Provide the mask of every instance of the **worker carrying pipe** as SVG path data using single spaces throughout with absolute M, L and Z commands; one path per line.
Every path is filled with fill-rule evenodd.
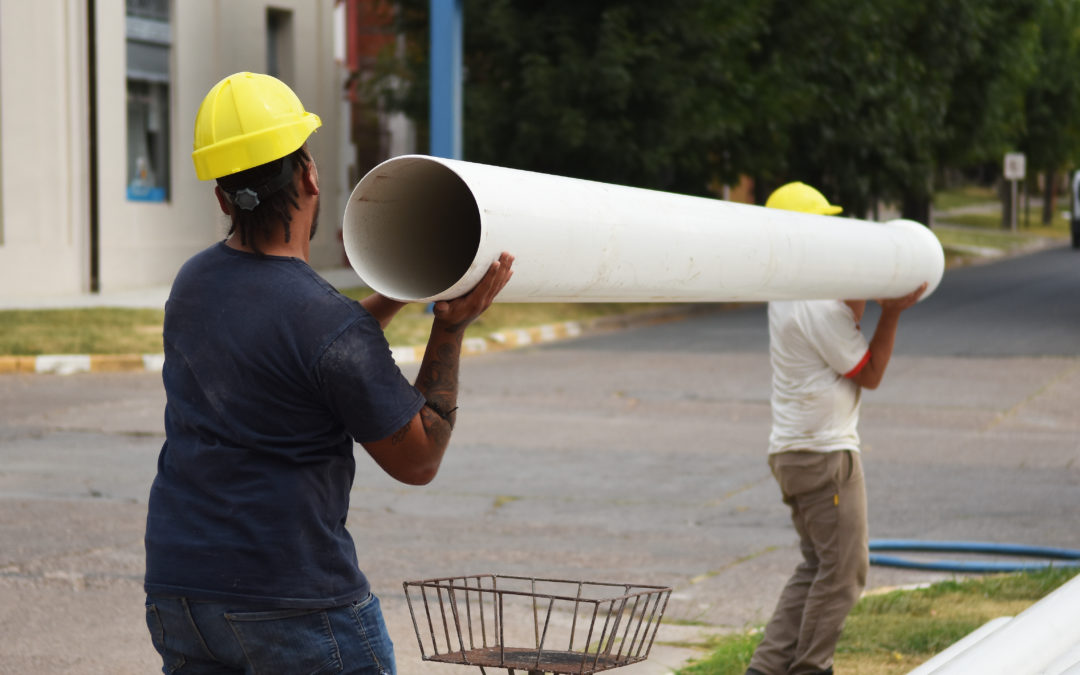
M 768 304 L 769 341 L 772 382 L 770 403 L 772 422 L 768 446 L 768 463 L 790 512 L 803 558 L 786 584 L 750 662 L 746 675 L 831 675 L 834 649 L 846 617 L 864 589 L 869 562 L 866 499 L 858 426 L 862 389 L 876 389 L 882 380 L 891 357 L 901 313 L 915 304 L 928 287 L 925 281 L 898 298 L 880 301 L 881 313 L 869 342 L 859 329 L 867 301 L 860 299 L 771 300 Z M 820 215 L 838 214 L 840 210 L 815 189 L 798 181 L 778 188 L 766 201 L 766 208 Z
M 387 160 L 371 170 L 356 184 L 345 210 L 342 235 L 349 261 L 366 285 L 388 297 L 406 301 L 430 301 L 453 297 L 471 288 L 502 250 L 516 251 L 515 276 L 498 298 L 501 302 L 695 302 L 898 297 L 927 281 L 926 297 L 938 286 L 944 272 L 944 254 L 936 236 L 925 227 L 908 219 L 879 223 L 825 214 L 790 211 L 621 186 L 420 155 L 406 155 Z
M 207 94 L 196 116 L 193 159 L 199 179 L 216 179 L 215 199 L 230 221 L 227 239 L 190 258 L 176 277 L 164 313 L 165 438 L 149 499 L 146 533 L 146 622 L 166 673 L 186 667 L 203 672 L 395 672 L 393 646 L 346 524 L 356 463 L 353 444 L 358 442 L 382 469 L 401 482 L 420 485 L 432 480 L 439 468 L 456 419 L 459 361 L 465 327 L 485 311 L 511 276 L 512 256 L 503 254 L 488 262 L 478 284 L 460 297 L 437 301 L 427 351 L 414 384 L 410 385 L 396 365 L 382 330 L 403 304 L 377 294 L 358 304 L 340 294 L 308 266 L 309 240 L 314 236 L 320 191 L 319 174 L 306 140 L 322 123 L 283 82 L 266 75 L 239 72 L 220 81 Z

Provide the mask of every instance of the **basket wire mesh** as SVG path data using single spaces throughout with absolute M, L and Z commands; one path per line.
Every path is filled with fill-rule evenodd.
M 636 663 L 648 657 L 672 589 L 668 587 L 485 574 L 404 582 L 403 587 L 423 660 L 477 666 L 486 674 L 485 667 L 521 669 L 530 673 L 587 674 Z

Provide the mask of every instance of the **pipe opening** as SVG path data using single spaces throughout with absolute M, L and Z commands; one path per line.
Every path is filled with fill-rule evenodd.
M 422 157 L 400 157 L 383 163 L 367 174 L 354 189 L 344 214 L 343 237 L 346 254 L 354 270 L 371 289 L 391 298 L 408 301 L 428 300 L 451 288 L 468 272 L 479 250 L 481 226 L 477 203 L 469 187 L 454 171 L 437 161 Z

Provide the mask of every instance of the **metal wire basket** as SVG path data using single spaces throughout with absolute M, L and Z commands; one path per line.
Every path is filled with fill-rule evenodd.
M 423 660 L 477 666 L 485 673 L 484 667 L 518 669 L 531 673 L 590 674 L 646 660 L 671 594 L 671 587 L 548 579 L 489 574 L 405 582 L 403 586 Z

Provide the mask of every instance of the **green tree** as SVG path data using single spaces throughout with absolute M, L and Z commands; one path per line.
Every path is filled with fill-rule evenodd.
M 1035 74 L 1035 42 L 1037 35 L 1037 7 L 1042 0 L 966 0 L 956 7 L 958 14 L 945 20 L 967 22 L 969 36 L 953 45 L 955 58 L 949 81 L 943 140 L 933 149 L 938 167 L 966 168 L 982 165 L 992 166 L 999 172 L 1004 153 L 1015 149 L 1024 119 L 1024 92 Z M 930 201 L 929 190 L 919 194 L 909 194 L 905 200 L 905 213 L 929 213 Z
M 816 2 L 773 1 L 766 35 L 761 41 L 768 46 L 765 67 L 784 101 L 779 107 L 790 112 L 781 122 L 780 160 L 757 175 L 765 188 L 794 178 L 813 182 L 855 214 L 864 214 L 879 199 L 901 202 L 906 215 L 927 223 L 934 171 L 941 166 L 983 161 L 1002 149 L 1022 118 L 1022 86 L 1030 71 L 1030 58 L 1020 58 L 1030 49 L 1033 0 L 954 0 L 945 4 L 915 0 L 820 0 Z
M 769 189 L 790 179 L 812 182 L 854 215 L 865 215 L 880 199 L 902 203 L 905 215 L 927 223 L 935 171 L 1000 160 L 1002 152 L 1014 148 L 1037 99 L 1024 95 L 1035 74 L 1040 6 L 1075 5 L 1069 0 L 756 0 L 597 0 L 465 1 L 465 157 L 474 161 L 630 185 L 701 194 L 714 179 L 730 182 L 743 173 L 754 177 L 762 200 Z M 407 83 L 383 88 L 394 106 L 405 111 L 427 130 L 427 0 L 401 0 L 399 16 L 408 43 L 404 68 L 381 80 Z
M 1045 177 L 1042 223 L 1050 224 L 1054 211 L 1057 176 L 1076 162 L 1080 152 L 1080 5 L 1073 0 L 1047 0 L 1040 6 L 1036 60 L 1038 73 L 1026 90 L 1025 104 L 1026 122 L 1019 148 L 1028 156 L 1029 174 L 1042 171 Z
M 762 5 L 729 0 L 722 2 L 630 0 L 595 2 L 556 0 L 524 3 L 507 0 L 469 0 L 465 6 L 464 154 L 468 160 L 637 186 L 703 194 L 714 175 L 733 180 L 740 168 L 724 157 L 721 151 L 740 137 L 758 110 L 749 54 L 755 50 Z M 423 125 L 427 117 L 427 62 L 424 50 L 409 50 L 410 87 L 395 102 Z M 402 4 L 402 25 L 412 44 L 426 45 L 427 0 L 408 0 Z
M 799 179 L 814 184 L 856 216 L 865 214 L 879 198 L 896 197 L 911 185 L 924 182 L 933 164 L 932 146 L 940 127 L 941 110 L 928 96 L 915 93 L 914 82 L 925 83 L 923 60 L 912 53 L 907 43 L 918 30 L 920 16 L 908 3 L 890 0 L 869 3 L 852 0 L 806 2 L 779 0 L 772 3 L 768 31 L 761 41 L 767 46 L 763 66 L 769 87 L 761 90 L 760 97 L 776 96 L 773 108 L 783 112 L 770 120 L 757 116 L 764 128 L 754 130 L 754 137 L 771 138 L 769 144 L 777 156 L 755 173 L 764 194 L 778 183 Z

